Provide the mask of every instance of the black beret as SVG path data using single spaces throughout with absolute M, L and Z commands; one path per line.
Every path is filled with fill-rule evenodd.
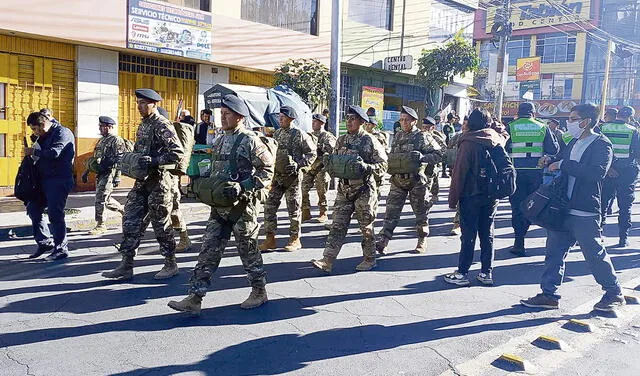
M 419 118 L 416 112 L 413 108 L 406 106 L 402 106 L 402 113 L 405 113 L 412 117 L 414 120 L 418 120 Z
M 319 114 L 314 114 L 313 117 L 314 120 L 318 120 L 322 122 L 322 123 L 326 123 L 327 119 L 326 116 Z
M 292 119 L 296 119 L 297 117 L 296 111 L 291 107 L 289 106 L 281 106 L 280 109 L 280 113 L 283 114 Z
M 166 109 L 162 107 L 158 107 L 157 109 L 160 115 L 161 115 L 167 119 L 169 119 L 169 115 Z
M 233 94 L 226 94 L 222 99 L 221 103 L 222 107 L 227 108 L 241 116 L 248 117 L 250 116 L 250 112 L 248 107 L 244 100 Z
M 531 116 L 535 114 L 535 107 L 534 103 L 530 102 L 524 102 L 520 104 L 518 108 L 518 112 L 517 112 L 519 116 Z
M 146 89 L 142 88 L 144 89 L 137 89 L 135 90 L 135 94 L 137 98 L 145 99 L 156 102 L 161 101 L 162 101 L 162 97 L 155 91 L 151 89 Z
M 111 125 L 115 125 L 116 123 L 111 117 L 105 116 L 100 116 L 99 119 L 99 123 L 104 124 Z
M 435 125 L 436 123 L 434 118 L 430 117 L 425 117 L 423 120 L 423 124 L 430 125 Z
M 356 115 L 361 118 L 363 122 L 369 122 L 369 119 L 365 111 L 359 106 L 354 105 L 350 105 L 347 110 L 347 114 L 352 114 Z

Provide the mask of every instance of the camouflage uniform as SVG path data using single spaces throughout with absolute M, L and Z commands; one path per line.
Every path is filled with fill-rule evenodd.
M 368 132 L 373 135 L 376 140 L 380 143 L 385 151 L 389 150 L 388 149 L 388 139 L 386 133 L 375 128 Z M 380 188 L 383 183 L 384 172 L 383 174 L 375 175 L 374 178 L 378 188 L 378 197 L 380 194 Z
M 100 139 L 97 144 L 94 151 L 94 156 L 104 172 L 98 173 L 96 180 L 95 217 L 96 222 L 99 224 L 103 223 L 105 206 L 109 210 L 122 212 L 124 206 L 111 197 L 114 180 L 120 180 L 120 172 L 117 168 L 117 162 L 119 158 L 125 150 L 125 142 L 120 136 L 109 134 Z
M 302 210 L 310 210 L 311 207 L 309 197 L 309 193 L 311 189 L 315 185 L 318 196 L 318 206 L 321 213 L 325 213 L 327 209 L 326 193 L 329 186 L 330 178 L 323 166 L 322 161 L 323 155 L 327 155 L 333 153 L 336 142 L 335 135 L 322 129 L 312 134 L 317 137 L 317 157 L 309 169 L 304 175 L 302 183 Z
M 123 256 L 133 257 L 141 239 L 140 234 L 144 232 L 143 221 L 146 215 L 150 216 L 156 238 L 160 245 L 160 251 L 163 256 L 173 259 L 176 245 L 170 219 L 170 213 L 172 205 L 174 177 L 168 170 L 162 168 L 162 166 L 172 164 L 179 160 L 184 152 L 172 123 L 155 112 L 143 120 L 137 131 L 134 151 L 157 158 L 160 167 L 150 167 L 150 175 L 145 181 L 137 180 L 128 195 L 123 218 L 123 232 L 124 238 L 119 250 Z
M 427 176 L 429 180 L 428 186 L 430 193 L 431 197 L 428 203 L 428 210 L 430 210 L 437 202 L 440 189 L 439 183 L 439 179 L 438 162 L 432 163 L 427 166 Z M 439 162 L 443 160 L 445 151 L 447 147 L 444 134 L 438 131 L 432 131 L 430 132 L 424 132 L 430 135 L 433 140 L 439 145 L 442 152 L 442 156 Z M 443 170 L 445 167 L 443 161 L 442 166 Z
M 190 281 L 189 293 L 197 295 L 201 297 L 205 295 L 210 285 L 212 275 L 218 267 L 230 236 L 233 232 L 238 252 L 252 287 L 257 288 L 264 288 L 266 281 L 262 257 L 257 246 L 257 240 L 259 228 L 258 218 L 261 211 L 261 203 L 266 195 L 266 191 L 272 180 L 274 160 L 273 156 L 256 134 L 241 127 L 228 131 L 216 139 L 212 148 L 212 173 L 227 174 L 224 179 L 228 176 L 229 166 L 228 158 L 239 133 L 247 134 L 236 149 L 238 181 L 252 181 L 253 188 L 242 194 L 249 194 L 249 201 L 238 221 L 234 224 L 226 223 L 233 208 L 224 208 L 212 207 L 211 214 L 202 241 L 201 251 Z
M 386 202 L 386 213 L 383 227 L 379 235 L 391 240 L 408 194 L 411 206 L 416 219 L 416 229 L 420 238 L 428 237 L 429 233 L 429 228 L 427 214 L 427 192 L 429 177 L 424 173 L 425 168 L 424 164 L 435 164 L 442 159 L 442 151 L 440 146 L 429 133 L 419 131 L 414 127 L 409 133 L 400 129 L 395 135 L 391 149 L 391 153 L 405 153 L 413 151 L 420 151 L 423 167 L 417 175 L 407 174 L 395 174 L 390 177 L 391 187 Z
M 310 135 L 302 131 L 296 126 L 292 124 L 288 129 L 280 128 L 276 130 L 273 137 L 278 143 L 278 154 L 291 156 L 293 160 L 298 166 L 298 171 L 296 174 L 287 176 L 277 172 L 275 173 L 270 191 L 265 205 L 264 216 L 264 225 L 266 234 L 274 234 L 277 227 L 277 212 L 284 194 L 286 198 L 286 202 L 290 220 L 290 228 L 289 232 L 291 237 L 299 237 L 300 231 L 301 214 L 300 205 L 302 198 L 302 180 L 303 174 L 300 169 L 311 165 L 314 161 L 316 157 L 316 147 Z
M 375 259 L 374 223 L 378 199 L 378 188 L 375 182 L 375 176 L 381 176 L 385 173 L 387 166 L 387 154 L 385 148 L 372 136 L 363 129 L 355 134 L 346 134 L 339 137 L 336 144 L 336 149 L 334 153 L 339 155 L 352 154 L 359 155 L 365 163 L 370 164 L 373 168 L 373 174 L 362 179 L 356 180 L 339 180 L 336 200 L 333 207 L 333 220 L 329 234 L 327 238 L 324 253 L 325 259 L 335 260 L 339 253 L 348 229 L 351 218 L 354 213 L 359 224 L 362 235 L 362 248 L 365 259 Z
M 172 175 L 171 196 L 172 194 L 172 208 L 170 213 L 171 225 L 174 230 L 181 232 L 187 231 L 187 227 L 182 215 L 180 207 L 181 195 L 179 187 L 180 181 L 180 177 L 176 175 Z M 146 231 L 151 221 L 151 217 L 148 213 L 144 219 L 141 226 L 141 231 L 139 235 L 142 240 Z

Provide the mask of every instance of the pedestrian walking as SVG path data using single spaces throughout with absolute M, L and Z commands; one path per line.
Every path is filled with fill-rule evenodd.
M 617 277 L 610 258 L 601 242 L 601 192 L 603 181 L 612 162 L 614 151 L 611 142 L 608 138 L 595 132 L 594 128 L 598 123 L 598 108 L 589 104 L 581 104 L 572 108 L 567 124 L 568 131 L 574 137 L 563 153 L 556 157 L 544 157 L 540 162 L 552 171 L 559 171 L 568 178 L 567 189 L 567 196 L 569 200 L 569 211 L 564 222 L 564 228 L 560 231 L 549 229 L 547 235 L 545 265 L 541 280 L 541 293 L 531 298 L 520 301 L 526 307 L 553 309 L 557 308 L 561 297 L 557 292 L 563 281 L 565 270 L 565 259 L 570 249 L 577 241 L 597 283 L 601 285 L 605 293 L 601 300 L 593 308 L 602 311 L 611 311 L 625 303 Z
M 74 136 L 72 132 L 58 122 L 53 122 L 41 112 L 33 112 L 27 118 L 27 124 L 37 138 L 32 147 L 25 147 L 23 155 L 32 157 L 35 164 L 37 184 L 40 189 L 41 197 L 27 202 L 26 211 L 31 220 L 35 240 L 38 246 L 36 251 L 28 258 L 38 258 L 46 252 L 52 251 L 44 260 L 50 261 L 59 260 L 68 257 L 68 244 L 64 211 L 68 196 L 73 186 L 73 161 L 75 154 Z M 51 225 L 51 232 L 44 216 L 45 208 Z
M 333 153 L 335 147 L 336 139 L 334 135 L 324 129 L 326 124 L 327 118 L 319 114 L 314 114 L 312 123 L 313 135 L 317 140 L 317 157 L 309 168 L 304 174 L 302 185 L 302 222 L 307 221 L 311 219 L 311 206 L 309 196 L 310 190 L 315 186 L 318 197 L 318 201 L 319 215 L 316 222 L 324 223 L 328 220 L 327 211 L 327 199 L 326 194 L 329 188 L 330 177 L 326 171 L 323 162 L 324 155 L 329 155 Z
M 208 223 L 203 236 L 203 241 L 198 260 L 189 283 L 189 295 L 181 301 L 169 301 L 168 306 L 176 310 L 198 314 L 201 310 L 201 303 L 210 286 L 212 277 L 219 265 L 228 242 L 233 232 L 238 252 L 252 289 L 250 295 L 240 306 L 244 309 L 255 308 L 267 302 L 266 279 L 262 257 L 257 245 L 259 226 L 258 219 L 262 209 L 261 203 L 267 195 L 267 191 L 272 179 L 275 160 L 274 156 L 256 133 L 244 127 L 245 119 L 251 115 L 245 101 L 230 93 L 221 99 L 221 122 L 224 133 L 212 146 L 212 157 L 213 163 L 209 179 L 214 182 L 213 190 L 215 195 Z
M 95 147 L 93 157 L 87 161 L 87 166 L 81 178 L 83 183 L 87 183 L 89 173 L 92 172 L 96 173 L 95 219 L 97 225 L 88 234 L 95 235 L 106 233 L 107 228 L 104 222 L 104 208 L 124 214 L 124 206 L 119 202 L 111 197 L 114 188 L 118 187 L 120 183 L 121 172 L 117 165 L 119 160 L 125 151 L 126 147 L 125 141 L 120 137 L 114 133 L 114 127 L 116 123 L 113 119 L 107 116 L 100 116 L 98 120 L 99 124 L 99 131 L 102 136 Z

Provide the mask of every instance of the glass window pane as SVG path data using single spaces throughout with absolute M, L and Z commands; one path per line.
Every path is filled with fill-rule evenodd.
M 317 35 L 317 0 L 242 0 L 241 5 L 241 19 L 296 31 L 308 34 Z
M 391 30 L 391 10 L 392 0 L 350 0 L 348 3 L 348 18 L 353 21 L 388 30 Z

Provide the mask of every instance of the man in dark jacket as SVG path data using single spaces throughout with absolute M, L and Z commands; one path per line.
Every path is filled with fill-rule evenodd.
M 64 213 L 68 195 L 73 185 L 72 165 L 75 154 L 74 137 L 72 132 L 57 122 L 52 122 L 42 112 L 33 112 L 27 117 L 27 122 L 37 139 L 31 148 L 25 148 L 24 153 L 35 161 L 39 184 L 42 190 L 43 200 L 31 201 L 27 202 L 27 213 L 31 219 L 35 239 L 38 245 L 37 251 L 28 257 L 36 258 L 48 251 L 53 251 L 45 260 L 50 261 L 62 259 L 68 257 L 68 246 Z M 43 215 L 46 207 L 53 234 L 50 233 L 49 228 Z
M 606 292 L 600 301 L 593 308 L 602 311 L 611 311 L 625 303 L 611 260 L 601 242 L 601 192 L 603 181 L 613 159 L 613 150 L 611 142 L 604 136 L 595 132 L 594 128 L 598 122 L 598 109 L 591 104 L 582 104 L 572 108 L 567 125 L 568 131 L 574 138 L 557 158 L 543 157 L 539 163 L 549 167 L 549 171 L 559 171 L 568 178 L 567 191 L 570 210 L 564 221 L 565 230 L 560 231 L 548 230 L 546 249 L 545 268 L 541 282 L 542 293 L 520 302 L 527 307 L 557 309 L 560 296 L 556 293 L 563 280 L 565 269 L 565 259 L 570 249 L 577 241 L 585 258 L 596 280 Z
M 481 180 L 477 179 L 480 175 L 481 163 L 487 149 L 495 147 L 499 145 L 504 146 L 508 138 L 506 132 L 501 134 L 490 128 L 490 116 L 477 109 L 470 114 L 468 122 L 468 130 L 461 135 L 459 141 L 456 161 L 452 175 L 452 180 L 449 195 L 449 207 L 454 210 L 459 203 L 461 235 L 461 246 L 458 269 L 454 272 L 444 276 L 445 282 L 461 286 L 466 286 L 470 284 L 467 274 L 472 263 L 475 247 L 476 237 L 480 238 L 481 254 L 481 271 L 476 278 L 484 285 L 493 285 L 492 264 L 494 252 L 493 241 L 494 218 L 497 210 L 497 200 L 489 199 L 484 188 Z
M 201 122 L 196 126 L 194 131 L 195 143 L 201 145 L 207 145 L 207 135 L 209 131 L 213 132 L 213 126 L 211 121 L 212 111 L 209 109 L 205 109 L 201 111 L 200 116 Z

